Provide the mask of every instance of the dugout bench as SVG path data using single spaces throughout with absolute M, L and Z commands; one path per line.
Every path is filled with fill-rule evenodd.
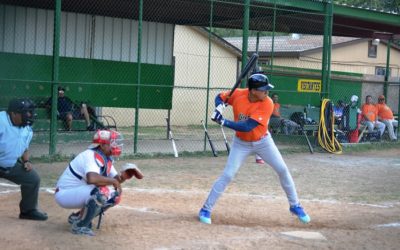
M 294 121 L 301 126 L 301 129 L 307 133 L 307 135 L 315 136 L 317 134 L 318 130 L 320 114 L 320 108 L 318 107 L 309 106 L 303 107 L 305 106 L 291 105 L 281 105 L 280 109 L 281 117 L 287 119 Z M 280 134 L 281 129 L 282 125 L 276 126 L 271 126 L 270 124 L 269 131 L 274 134 Z
M 50 121 L 51 115 L 49 111 L 45 106 L 45 104 L 50 97 L 28 97 L 34 102 L 36 106 L 35 110 L 36 116 L 35 121 L 32 126 L 33 132 L 46 132 L 50 131 Z M 110 116 L 94 115 L 90 114 L 90 120 L 93 125 L 93 129 L 100 129 L 104 128 L 117 130 L 117 126 L 116 122 L 114 118 Z M 87 131 L 87 126 L 83 117 L 78 119 L 74 119 L 72 123 L 72 127 L 71 131 Z M 5 98 L 3 99 L 1 104 L 0 111 L 7 111 L 9 99 Z M 64 121 L 60 120 L 57 120 L 57 131 L 65 131 L 65 126 Z M 75 108 L 80 107 L 74 102 Z

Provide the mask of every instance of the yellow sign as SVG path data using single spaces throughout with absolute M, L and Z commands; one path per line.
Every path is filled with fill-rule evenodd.
M 309 79 L 299 79 L 298 82 L 297 92 L 312 92 L 319 93 L 321 92 L 322 84 L 321 80 Z

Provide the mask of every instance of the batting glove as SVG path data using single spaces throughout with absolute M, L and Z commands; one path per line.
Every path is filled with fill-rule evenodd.
M 225 120 L 221 113 L 216 109 L 215 110 L 213 114 L 214 118 L 213 120 L 213 116 L 211 119 L 215 122 L 221 125 L 222 126 L 224 124 Z M 215 117 L 214 115 L 215 113 Z
M 216 119 L 217 113 L 218 111 L 219 115 L 223 115 L 222 114 L 226 106 L 226 104 L 224 103 L 222 103 L 218 105 L 215 110 L 211 116 L 211 120 L 215 121 Z

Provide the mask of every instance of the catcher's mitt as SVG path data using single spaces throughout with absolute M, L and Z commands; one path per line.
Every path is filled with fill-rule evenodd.
M 122 175 L 126 178 L 124 179 L 129 179 L 133 177 L 134 175 L 136 179 L 141 179 L 144 177 L 142 173 L 138 167 L 134 164 L 130 163 L 127 163 L 122 166 L 121 176 Z

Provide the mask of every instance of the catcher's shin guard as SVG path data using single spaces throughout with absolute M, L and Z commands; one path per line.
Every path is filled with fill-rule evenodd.
M 98 188 L 94 188 L 91 193 L 91 197 L 88 200 L 83 210 L 83 214 L 80 221 L 77 224 L 77 226 L 82 227 L 88 227 L 93 219 L 94 218 L 99 215 L 103 212 L 103 207 L 107 200 L 106 196 L 101 193 L 100 193 Z

